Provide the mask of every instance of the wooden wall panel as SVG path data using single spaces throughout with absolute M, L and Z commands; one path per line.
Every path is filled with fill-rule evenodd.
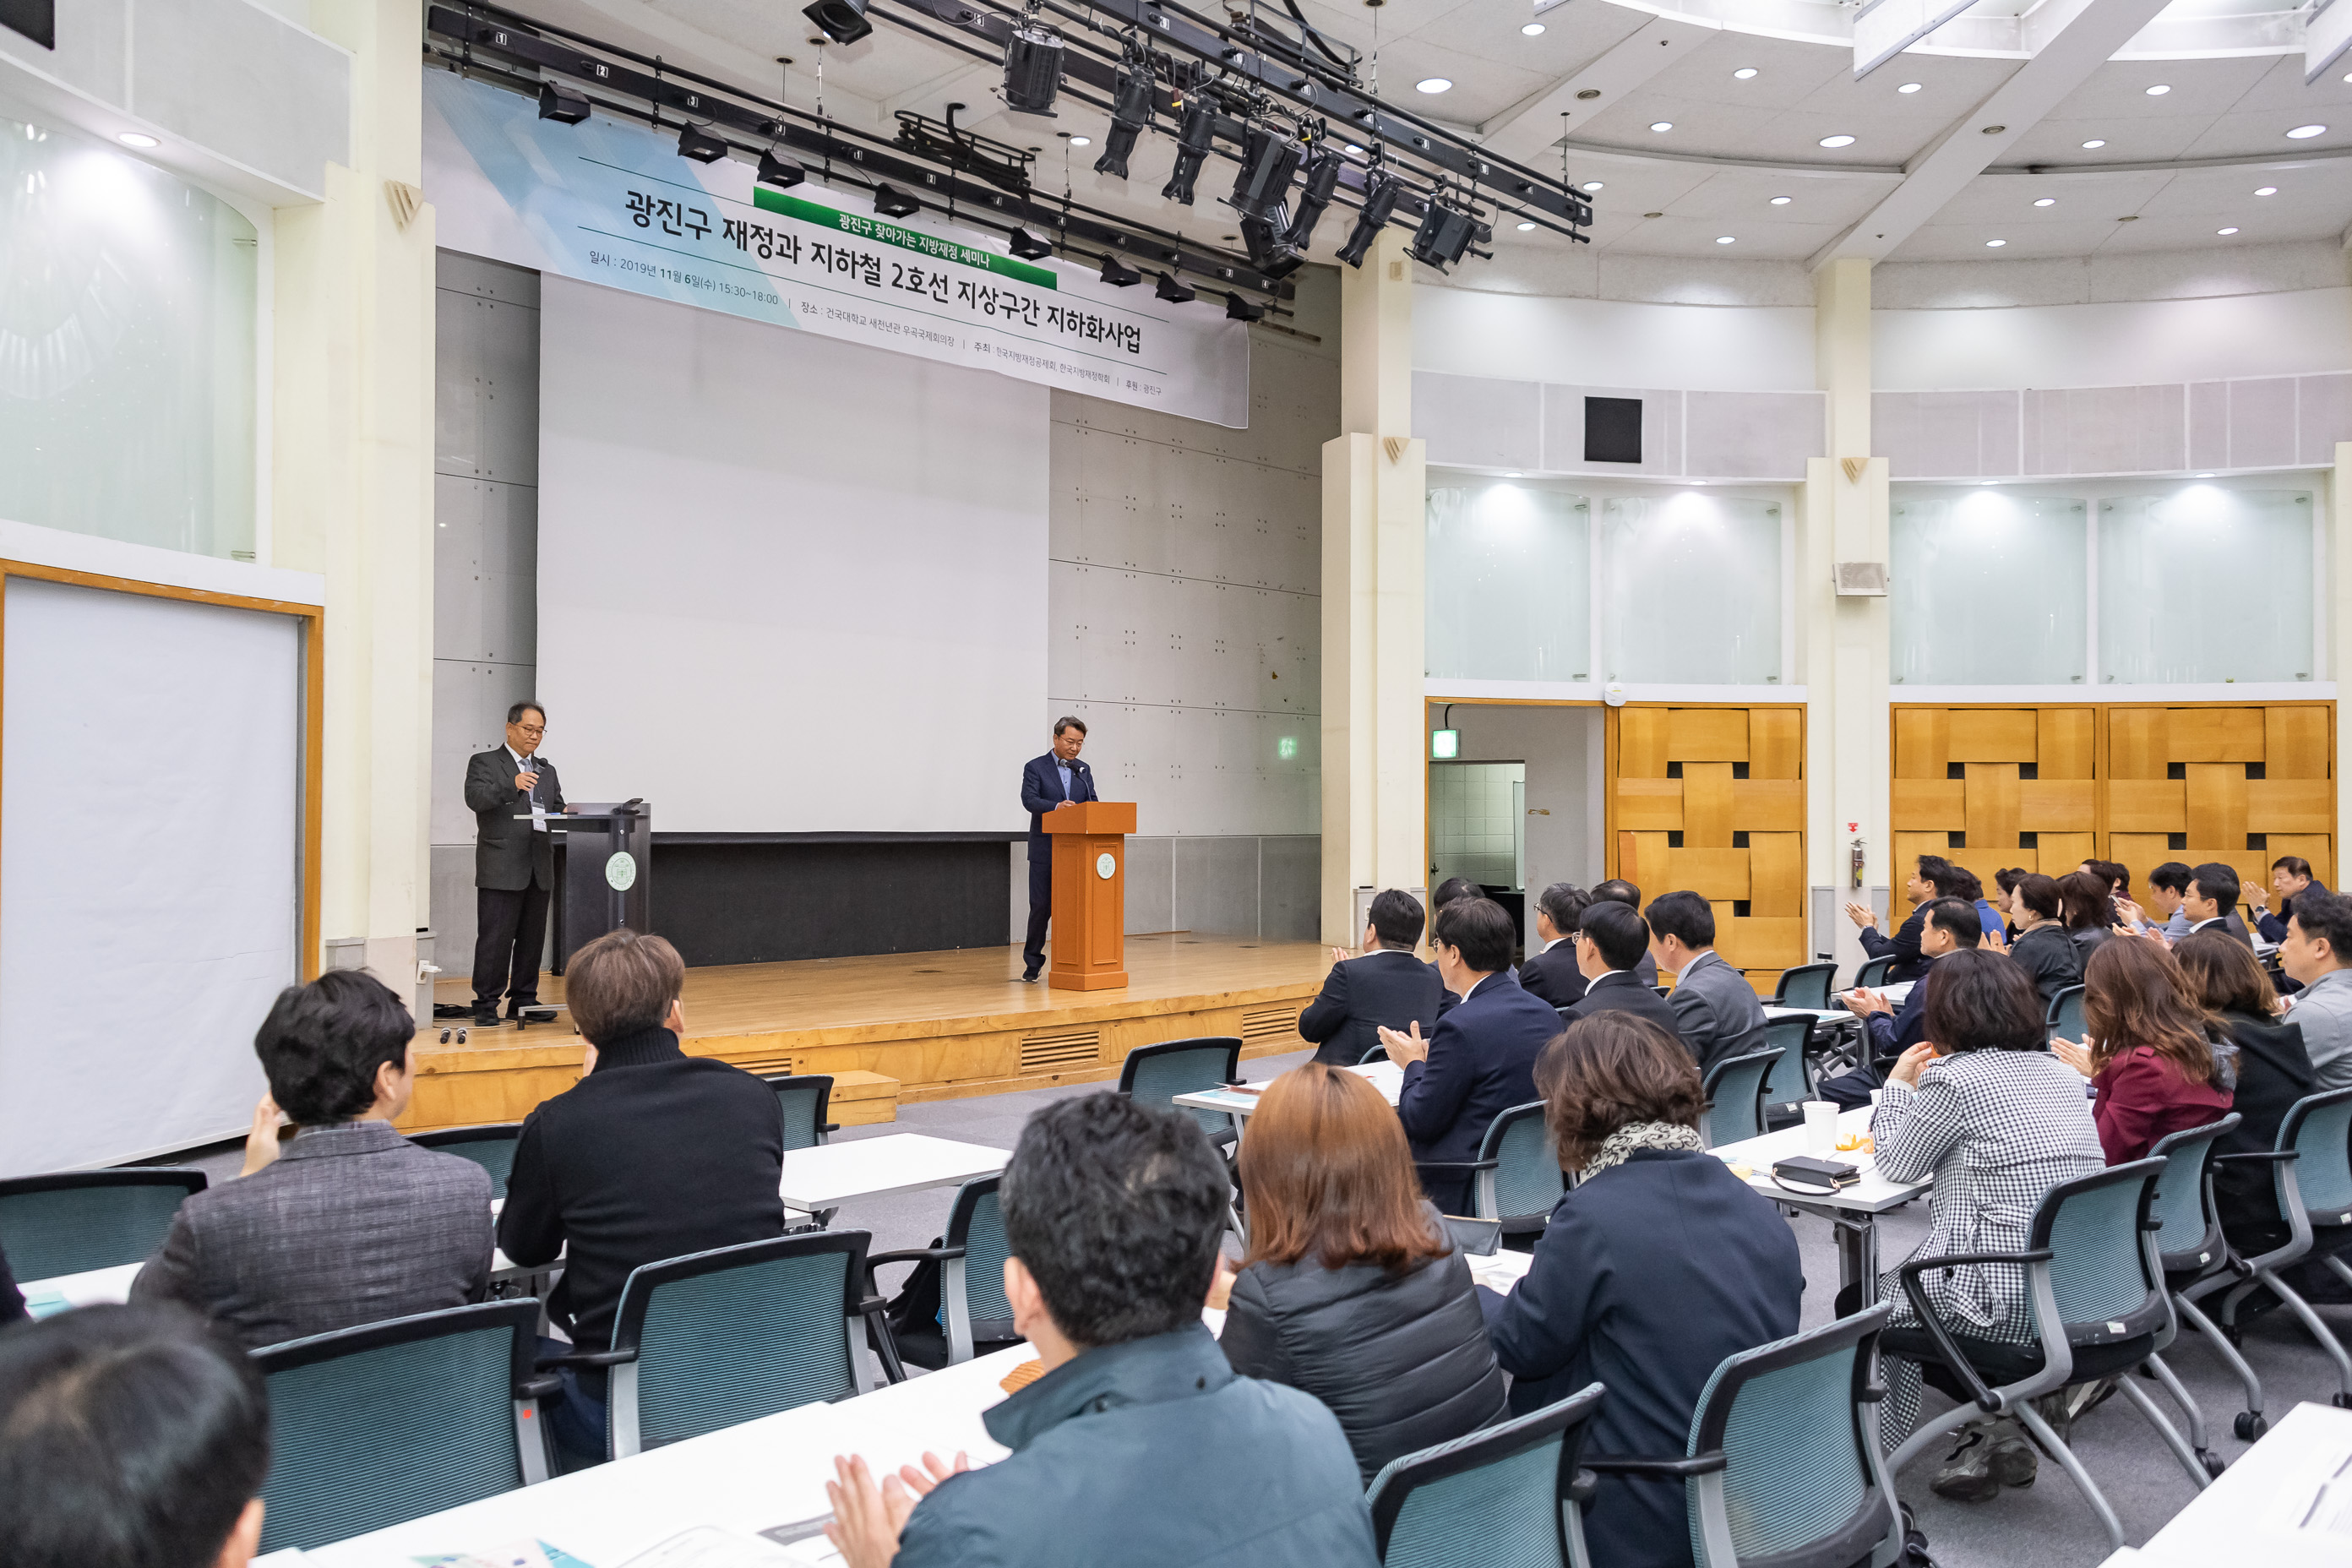
M 2038 870 L 2038 850 L 2027 848 L 1974 850 L 1967 848 L 1948 848 L 1942 852 L 1949 861 L 1976 874 L 1986 891 L 1985 897 L 1998 900 L 2000 895 L 1995 875 L 2002 869 Z M 1915 863 L 1905 861 L 1906 867 Z
M 1664 832 L 1621 832 L 1617 837 L 1619 854 L 1612 874 L 1645 889 L 1665 889 L 1668 872 L 1668 835 Z
M 2163 779 L 2167 776 L 2169 756 L 2167 736 L 2167 710 L 2157 708 L 2118 708 L 2108 713 L 2108 756 L 2104 776 L 2118 779 Z
M 1893 818 L 1916 830 L 1962 831 L 1967 827 L 1968 788 L 1963 781 L 1913 779 L 1898 776 L 1891 782 Z
M 2185 828 L 2190 843 L 2231 847 L 2242 851 L 2247 829 L 2247 784 L 2243 763 L 2185 763 L 2186 776 Z
M 2018 828 L 2023 832 L 2079 830 L 2080 825 L 2095 820 L 2096 783 L 2088 777 L 2051 779 L 2045 775 L 2040 779 L 2022 781 L 2018 787 Z
M 1734 843 L 1733 763 L 1727 762 L 1689 762 L 1683 764 L 1684 804 L 1683 817 L 1684 847 L 1691 849 L 1731 849 Z
M 1967 845 L 1996 848 L 2015 845 L 2019 832 L 2020 799 L 2019 764 L 2015 763 L 1965 763 L 1967 801 Z
M 1733 780 L 1731 787 L 1734 830 L 1801 833 L 1804 826 L 1805 787 L 1800 779 Z
M 1898 779 L 1943 781 L 1948 777 L 1950 709 L 1896 708 L 1893 726 L 1895 747 L 1894 777 Z
M 1908 832 L 1898 828 L 1892 833 L 1892 865 L 1897 878 L 1896 889 L 1899 893 L 1901 879 L 1907 879 L 1916 868 L 1918 857 L 1927 855 L 1949 857 L 1954 852 L 1946 832 Z
M 1806 921 L 1801 918 L 1735 918 L 1727 923 L 1717 922 L 1717 948 L 1726 962 L 1748 973 L 1754 982 L 1809 961 L 1805 949 Z
M 1951 710 L 1948 761 L 1960 763 L 2028 763 L 2036 759 L 2039 725 L 2036 710 L 2030 709 L 1957 709 Z
M 2333 741 L 2329 710 L 2322 706 L 2273 707 L 2265 710 L 2264 757 L 2267 779 L 2326 780 L 2332 776 Z
M 2199 707 L 2168 709 L 2168 761 L 2172 763 L 2237 763 L 2264 761 L 2265 726 L 2264 710 L 2258 708 Z
M 1643 885 L 1645 900 L 1667 890 L 1691 889 L 1710 900 L 1748 900 L 1750 892 L 1749 849 L 1679 848 L 1666 850 L 1666 879 L 1658 886 Z
M 1621 830 L 1645 831 L 1680 830 L 1684 825 L 1684 780 L 1675 779 L 1636 777 L 1621 777 L 1614 784 L 1615 822 Z
M 2332 836 L 2324 834 L 2291 836 L 2273 836 L 2269 837 L 2265 851 L 2273 860 L 2284 856 L 2296 856 L 2305 858 L 2311 866 L 2315 879 L 2331 889 L 2337 886 L 2332 851 Z
M 2334 788 L 2331 780 L 2268 777 L 2243 781 L 2248 831 L 2264 834 L 2330 834 L 2334 825 Z
M 1802 731 L 1801 711 L 1792 708 L 1761 708 L 1749 710 L 1748 746 L 1749 779 L 1801 782 L 1802 777 Z
M 1751 912 L 1757 917 L 1802 918 L 1806 887 L 1801 832 L 1751 833 L 1748 857 Z
M 2105 781 L 2102 786 L 2107 794 L 2107 821 L 2110 833 L 2130 835 L 2166 834 L 2181 829 L 2185 810 L 2185 783 L 2159 778 L 2151 780 L 2133 778 Z
M 1748 710 L 1741 708 L 1670 708 L 1664 710 L 1667 716 L 1667 757 L 1670 762 L 1708 761 L 1746 762 L 1749 760 Z
M 2095 773 L 2095 712 L 2089 708 L 2063 707 L 2038 710 L 2036 759 L 2039 779 L 2044 782 L 2063 780 L 2092 780 Z
M 1615 771 L 1617 778 L 1664 778 L 1667 773 L 1667 709 L 1628 706 L 1616 710 L 1616 734 Z

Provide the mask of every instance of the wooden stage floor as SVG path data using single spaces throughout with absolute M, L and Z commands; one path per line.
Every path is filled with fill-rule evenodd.
M 899 1081 L 898 1100 L 913 1101 L 1115 1078 L 1127 1051 L 1139 1045 L 1190 1036 L 1240 1036 L 1248 1057 L 1297 1049 L 1297 1014 L 1318 991 L 1329 963 L 1328 949 L 1313 942 L 1257 942 L 1173 932 L 1128 938 L 1126 989 L 1070 993 L 1019 983 L 1020 951 L 1006 947 L 688 969 L 684 994 L 688 1052 L 719 1057 L 755 1072 L 876 1072 Z M 473 1031 L 464 1046 L 440 1044 L 440 1024 L 418 1033 L 419 1079 L 406 1130 L 515 1120 L 577 1079 L 582 1047 L 562 1014 L 553 1026 Z M 438 1002 L 469 1001 L 469 983 L 448 979 L 436 988 Z M 548 975 L 541 998 L 561 1002 L 562 981 Z

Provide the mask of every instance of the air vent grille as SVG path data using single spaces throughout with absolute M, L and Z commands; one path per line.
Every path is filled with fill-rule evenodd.
M 1297 1037 L 1297 1007 L 1293 1004 L 1276 1004 L 1244 1010 L 1242 1020 L 1242 1037 L 1247 1045 Z
M 1019 1064 L 1024 1074 L 1096 1064 L 1100 1047 L 1100 1029 L 1087 1029 L 1033 1035 L 1023 1039 Z

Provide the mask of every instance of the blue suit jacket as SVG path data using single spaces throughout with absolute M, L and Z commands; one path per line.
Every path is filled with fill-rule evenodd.
M 1431 1037 L 1427 1059 L 1406 1066 L 1398 1110 L 1415 1160 L 1435 1162 L 1475 1161 L 1481 1140 L 1495 1117 L 1504 1110 L 1538 1100 L 1532 1068 L 1542 1048 L 1563 1026 L 1557 1010 L 1526 990 L 1508 971 L 1488 975 L 1469 996 L 1441 1016 Z M 1429 1198 L 1446 1213 L 1465 1214 L 1470 1184 L 1466 1177 L 1425 1173 L 1423 1184 Z
M 1895 1058 L 1924 1037 L 1924 1008 L 1927 983 L 1923 974 L 1891 1015 L 1872 1015 L 1865 1023 L 1874 1058 Z
M 1066 799 L 1075 802 L 1091 802 L 1099 799 L 1084 759 L 1075 760 L 1070 763 L 1072 777 L 1069 795 L 1064 795 L 1056 756 L 1049 752 L 1024 764 L 1022 785 L 1022 805 L 1031 816 L 1027 852 L 1031 859 L 1051 859 L 1051 840 L 1043 828 L 1044 816 Z

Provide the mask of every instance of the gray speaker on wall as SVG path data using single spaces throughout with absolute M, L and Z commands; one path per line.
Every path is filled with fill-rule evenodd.
M 1588 463 L 1600 462 L 1638 464 L 1643 463 L 1642 423 L 1643 399 L 1589 396 L 1584 397 L 1584 428 L 1583 460 Z

